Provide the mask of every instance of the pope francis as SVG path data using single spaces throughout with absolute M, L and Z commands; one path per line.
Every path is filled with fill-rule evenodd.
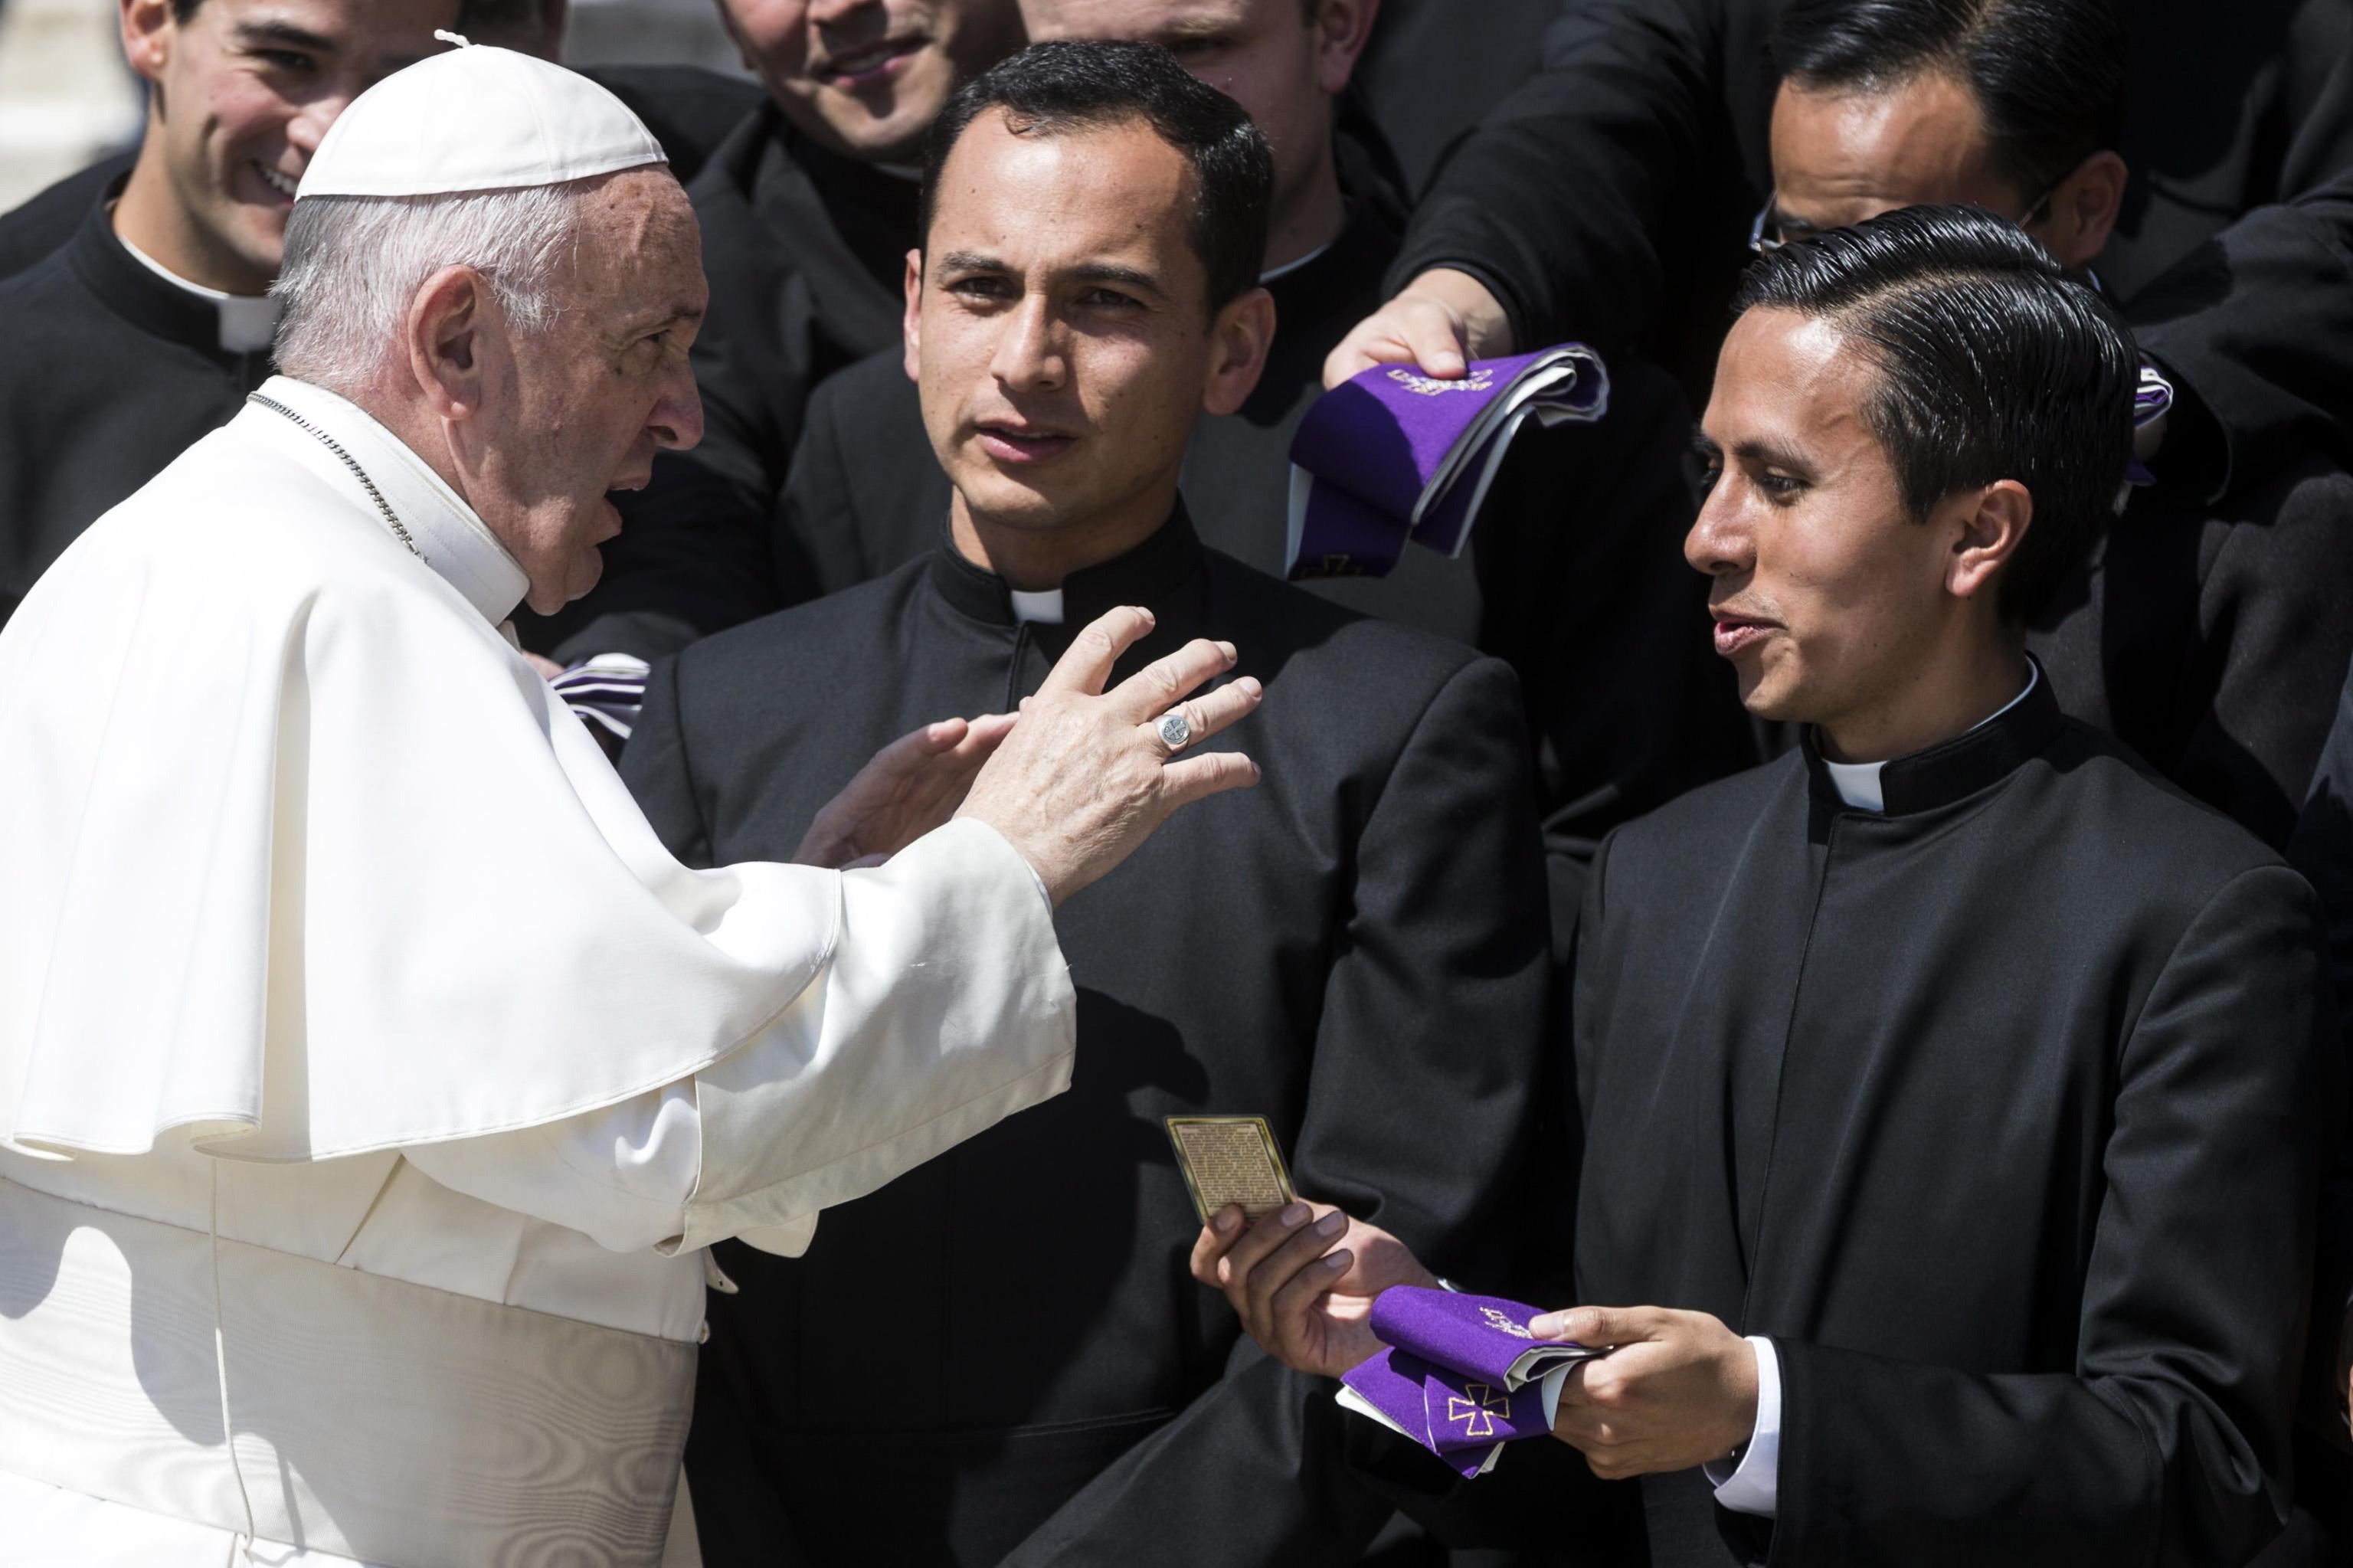
M 527 1564 L 691 1562 L 691 1512 L 676 1500 L 710 1241 L 731 1234 L 786 1255 L 806 1247 L 819 1214 L 1067 1085 L 1074 1006 L 1050 906 L 1115 863 L 1180 805 L 1257 776 L 1230 748 L 1179 755 L 1258 703 L 1223 644 L 1187 644 L 1104 691 L 1114 661 L 1151 630 L 1141 609 L 1097 622 L 1019 717 L 944 721 L 890 748 L 813 825 L 801 864 L 686 871 L 667 856 L 586 733 L 501 633 L 519 599 L 547 610 L 594 583 L 613 489 L 643 483 L 657 448 L 691 446 L 702 422 L 686 356 L 705 300 L 693 215 L 645 129 L 601 88 L 525 56 L 459 47 L 387 79 L 353 103 L 310 160 L 289 227 L 279 379 L 72 546 L 0 633 L 0 1514 L 11 1564 Z M 919 1357 L 875 1302 L 871 1334 L 825 1354 Z

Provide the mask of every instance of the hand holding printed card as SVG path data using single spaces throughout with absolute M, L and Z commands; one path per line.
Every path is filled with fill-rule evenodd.
M 1247 1220 L 1256 1220 L 1294 1201 L 1294 1194 L 1271 1128 L 1264 1118 L 1250 1116 L 1166 1117 L 1165 1121 L 1176 1151 L 1177 1162 L 1205 1226 L 1224 1207 L 1240 1206 Z

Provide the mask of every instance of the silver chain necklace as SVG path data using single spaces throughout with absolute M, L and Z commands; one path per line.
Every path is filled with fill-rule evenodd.
M 302 430 L 315 438 L 349 469 L 379 511 L 393 534 L 416 557 L 425 558 L 411 535 L 361 465 L 331 435 L 290 408 L 257 391 L 248 394 L 248 400 L 285 417 Z

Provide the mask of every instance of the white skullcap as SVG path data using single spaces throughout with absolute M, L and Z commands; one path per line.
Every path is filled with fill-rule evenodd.
M 416 196 L 550 185 L 667 161 L 662 148 L 632 111 L 608 90 L 575 72 L 517 51 L 471 46 L 456 48 L 393 73 L 357 97 L 331 126 L 299 182 L 298 199 L 322 196 Z

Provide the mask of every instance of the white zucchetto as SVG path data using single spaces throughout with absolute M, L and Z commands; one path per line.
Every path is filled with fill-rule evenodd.
M 393 73 L 357 97 L 330 128 L 299 183 L 298 199 L 324 196 L 418 196 L 552 185 L 668 161 L 662 148 L 634 113 L 613 93 L 575 72 L 528 55 L 498 48 L 458 47 Z

